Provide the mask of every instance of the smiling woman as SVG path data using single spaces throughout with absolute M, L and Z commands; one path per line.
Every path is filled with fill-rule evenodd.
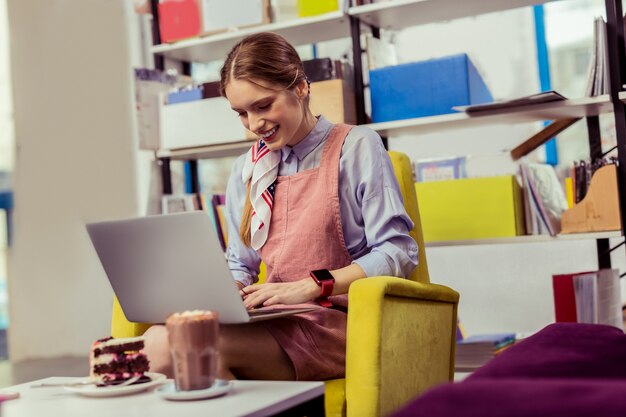
M 407 277 L 417 265 L 417 245 L 408 233 L 414 226 L 405 210 L 389 158 L 378 135 L 369 128 L 331 123 L 321 115 L 314 115 L 309 107 L 309 84 L 297 51 L 281 36 L 269 32 L 246 37 L 230 51 L 221 71 L 221 94 L 227 98 L 244 126 L 258 137 L 258 141 L 234 163 L 226 194 L 226 217 L 229 233 L 227 255 L 229 266 L 247 308 L 284 304 L 314 307 L 313 311 L 243 326 L 221 326 L 218 371 L 221 379 L 230 378 L 322 380 L 344 377 L 348 287 L 356 280 L 379 275 Z M 163 329 L 154 325 L 146 334 L 146 348 L 154 369 L 163 372 L 170 366 Z M 266 283 L 256 285 L 261 260 L 267 267 Z

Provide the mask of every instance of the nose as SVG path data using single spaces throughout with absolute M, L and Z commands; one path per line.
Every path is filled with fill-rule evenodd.
M 248 117 L 249 125 L 249 129 L 253 132 L 258 132 L 264 125 L 264 119 L 261 117 L 253 114 L 249 114 Z

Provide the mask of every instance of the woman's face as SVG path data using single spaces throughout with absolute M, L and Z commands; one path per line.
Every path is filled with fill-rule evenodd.
M 305 137 L 312 128 L 306 125 L 304 101 L 307 93 L 306 80 L 291 90 L 266 87 L 249 81 L 232 79 L 225 88 L 225 92 L 233 110 L 238 113 L 240 119 L 245 127 L 264 140 L 270 150 L 278 150 L 286 145 L 293 146 Z

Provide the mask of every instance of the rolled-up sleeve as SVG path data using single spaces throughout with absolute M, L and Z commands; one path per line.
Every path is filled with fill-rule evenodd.
M 409 233 L 414 225 L 405 208 L 402 195 L 390 160 L 379 136 L 369 128 L 355 127 L 346 139 L 340 162 L 340 198 L 342 222 L 347 245 L 354 261 L 363 269 L 367 276 L 385 276 L 408 277 L 418 264 L 418 246 Z
M 259 268 L 261 260 L 257 252 L 253 249 L 243 244 L 239 235 L 239 231 L 246 192 L 246 186 L 241 179 L 241 176 L 245 155 L 241 155 L 234 163 L 229 179 L 226 192 L 226 205 L 225 216 L 228 232 L 228 245 L 226 255 L 229 267 L 235 280 L 239 281 L 246 285 L 250 285 L 258 281 Z

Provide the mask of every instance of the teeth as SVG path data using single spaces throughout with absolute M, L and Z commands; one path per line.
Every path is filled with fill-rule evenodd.
M 274 127 L 269 131 L 261 136 L 261 138 L 265 138 L 269 137 L 273 134 L 274 134 L 277 129 L 277 127 Z

